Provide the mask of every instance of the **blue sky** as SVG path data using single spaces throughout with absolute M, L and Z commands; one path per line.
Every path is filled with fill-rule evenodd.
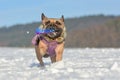
M 44 13 L 46 16 L 51 17 L 58 18 L 62 16 L 60 15 L 64 15 L 66 17 L 64 18 L 74 17 L 78 17 L 88 15 L 98 14 L 113 15 L 120 15 L 120 0 L 0 0 L 0 27 L 3 26 L 9 26 L 11 25 L 23 23 L 23 24 L 32 22 L 37 21 L 41 21 L 41 17 L 40 19 L 41 13 Z

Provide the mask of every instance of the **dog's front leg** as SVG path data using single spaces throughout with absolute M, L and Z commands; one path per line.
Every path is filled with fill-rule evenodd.
M 62 44 L 58 44 L 55 50 L 56 54 L 56 62 L 63 60 L 62 59 L 63 52 L 64 48 L 64 43 L 60 43 Z
M 39 61 L 41 66 L 45 66 L 44 65 L 41 54 L 40 55 L 40 50 L 38 46 L 35 46 L 36 56 L 38 60 Z

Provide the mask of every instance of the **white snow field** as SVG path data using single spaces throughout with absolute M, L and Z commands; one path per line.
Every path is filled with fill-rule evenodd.
M 81 49 L 82 48 L 74 49 L 65 49 L 63 57 L 63 61 L 62 61 L 52 64 L 51 63 L 49 58 L 44 58 L 45 66 L 44 68 L 41 68 L 36 58 L 35 52 L 33 48 L 0 48 L 0 80 L 120 80 L 120 49 L 116 49 L 110 48 L 111 49 L 103 48 L 105 49 L 90 48 L 92 49 L 87 48 Z

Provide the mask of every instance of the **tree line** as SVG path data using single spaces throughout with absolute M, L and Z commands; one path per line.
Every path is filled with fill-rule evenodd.
M 67 28 L 67 36 L 66 43 L 65 47 L 100 47 L 98 48 L 105 47 L 120 47 L 120 36 L 119 38 L 120 32 L 120 16 L 111 16 L 97 15 L 94 15 L 90 16 L 86 16 L 75 18 L 71 18 L 65 19 L 65 24 Z M 32 47 L 31 40 L 32 38 L 35 34 L 35 30 L 40 24 L 40 22 L 32 22 L 34 23 L 23 24 L 19 24 L 8 27 L 4 27 L 0 28 L 0 46 L 20 47 Z

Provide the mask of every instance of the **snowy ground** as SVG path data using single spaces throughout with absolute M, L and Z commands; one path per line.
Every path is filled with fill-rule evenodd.
M 65 49 L 63 57 L 63 61 L 53 64 L 51 64 L 49 58 L 48 59 L 44 59 L 45 64 L 45 68 L 40 68 L 40 65 L 39 65 L 35 55 L 34 49 L 26 48 L 0 48 L 0 80 L 120 80 L 120 49 L 93 49 L 85 48 L 87 49 Z

